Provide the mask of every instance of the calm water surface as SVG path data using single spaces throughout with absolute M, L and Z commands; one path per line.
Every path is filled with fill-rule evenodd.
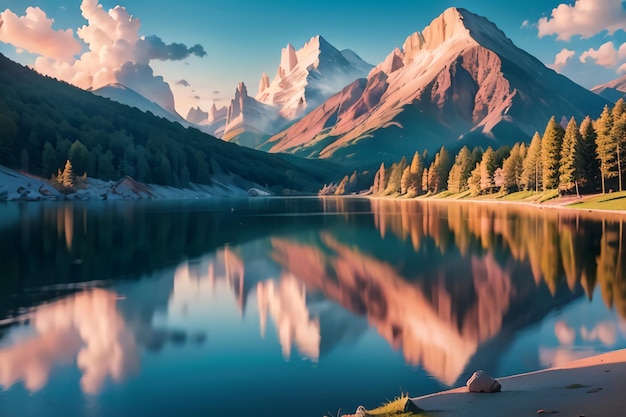
M 71 204 L 0 204 L 0 416 L 155 416 L 194 415 L 320 417 L 339 410 L 353 412 L 360 403 L 370 409 L 404 392 L 417 396 L 464 383 L 473 370 L 484 369 L 496 376 L 535 370 L 626 346 L 626 275 L 624 271 L 624 217 L 492 205 L 348 199 L 286 199 L 274 198 L 193 202 L 123 202 Z

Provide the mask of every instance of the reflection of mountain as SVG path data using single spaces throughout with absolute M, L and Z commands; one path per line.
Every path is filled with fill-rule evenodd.
M 311 319 L 306 303 L 306 289 L 294 276 L 283 276 L 279 282 L 271 280 L 259 283 L 257 287 L 257 294 L 261 324 L 261 335 L 265 334 L 266 321 L 268 312 L 276 324 L 280 343 L 282 347 L 285 360 L 290 358 L 292 344 L 296 345 L 301 354 L 316 362 L 318 361 L 320 352 L 320 324 L 318 319 Z
M 547 291 L 534 288 L 534 281 L 522 279 L 529 274 L 513 265 L 501 267 L 490 252 L 482 257 L 458 258 L 446 265 L 439 265 L 440 271 L 434 280 L 415 271 L 410 281 L 401 275 L 396 267 L 338 242 L 332 235 L 326 233 L 322 238 L 324 248 L 278 239 L 274 240 L 275 257 L 287 271 L 300 279 L 311 289 L 320 289 L 329 298 L 358 314 L 365 315 L 369 321 L 394 348 L 401 349 L 408 363 L 422 366 L 443 383 L 453 384 L 461 374 L 472 357 L 482 344 L 502 331 L 507 313 L 515 306 L 520 306 L 530 297 L 541 297 L 549 301 L 551 297 Z

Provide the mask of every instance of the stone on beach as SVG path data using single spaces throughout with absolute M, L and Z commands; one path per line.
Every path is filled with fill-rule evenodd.
M 496 380 L 491 377 L 483 370 L 480 370 L 475 372 L 469 379 L 466 384 L 470 392 L 481 392 L 486 393 L 501 392 L 501 385 Z

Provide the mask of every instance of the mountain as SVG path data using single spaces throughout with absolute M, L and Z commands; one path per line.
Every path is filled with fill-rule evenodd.
M 129 176 L 143 183 L 180 187 L 191 187 L 195 184 L 215 184 L 217 179 L 227 188 L 233 185 L 242 188 L 254 183 L 278 193 L 298 191 L 303 192 L 317 192 L 321 185 L 336 176 L 337 168 L 331 164 L 296 159 L 291 155 L 271 155 L 222 141 L 199 131 L 112 101 L 48 77 L 43 76 L 0 55 L 0 161 L 0 165 L 46 178 L 64 168 L 67 160 L 71 160 L 74 175 L 86 173 L 89 177 L 107 181 L 113 181 Z
M 281 54 L 281 61 L 273 81 L 264 72 L 260 78 L 258 94 L 254 97 L 248 96 L 246 84 L 240 83 L 229 106 L 213 111 L 226 113 L 225 118 L 214 118 L 211 122 L 210 117 L 203 117 L 199 124 L 202 130 L 227 140 L 251 147 L 255 147 L 272 135 L 279 131 L 292 121 L 300 118 L 328 98 L 356 79 L 366 76 L 373 67 L 364 61 L 355 53 L 348 49 L 340 51 L 320 36 L 314 36 L 298 51 L 290 44 L 283 48 Z
M 591 91 L 603 97 L 612 102 L 616 102 L 621 98 L 626 100 L 626 75 L 625 75 L 617 79 L 597 86 L 592 88 Z
M 288 120 L 294 120 L 311 109 L 316 107 L 329 97 L 356 79 L 366 76 L 373 66 L 364 61 L 355 53 L 348 49 L 341 52 L 329 43 L 321 36 L 314 36 L 302 48 L 296 51 L 290 43 L 281 51 L 281 61 L 274 79 L 270 82 L 268 76 L 264 73 L 261 78 L 258 92 L 255 98 L 260 102 L 279 108 L 279 113 Z
M 354 81 L 290 127 L 272 137 L 259 148 L 275 152 L 288 152 L 312 158 L 327 158 L 358 166 L 372 167 L 384 162 L 398 161 L 403 155 L 411 155 L 418 149 L 434 152 L 443 145 L 454 148 L 464 145 L 501 145 L 529 139 L 534 131 L 543 129 L 551 115 L 581 118 L 588 114 L 597 115 L 607 101 L 548 68 L 537 59 L 515 46 L 493 23 L 464 9 L 449 8 L 421 32 L 410 35 L 405 41 L 402 49 L 395 49 L 363 79 Z
M 164 108 L 155 102 L 151 101 L 142 95 L 131 89 L 119 83 L 114 83 L 91 91 L 92 93 L 129 106 L 137 108 L 144 112 L 150 112 L 156 116 L 161 117 L 174 122 L 177 122 L 184 126 L 188 126 L 189 124 L 186 120 L 181 117 L 178 113 L 169 111 Z

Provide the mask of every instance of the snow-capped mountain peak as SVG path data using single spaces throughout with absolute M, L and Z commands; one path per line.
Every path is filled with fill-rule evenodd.
M 338 91 L 346 85 L 358 78 L 365 77 L 372 67 L 350 50 L 339 51 L 322 37 L 318 35 L 313 37 L 297 50 L 289 43 L 281 52 L 281 60 L 275 77 L 271 82 L 265 73 L 261 78 L 256 99 L 260 102 L 278 108 L 281 115 L 287 119 L 291 120 L 299 117 Z

